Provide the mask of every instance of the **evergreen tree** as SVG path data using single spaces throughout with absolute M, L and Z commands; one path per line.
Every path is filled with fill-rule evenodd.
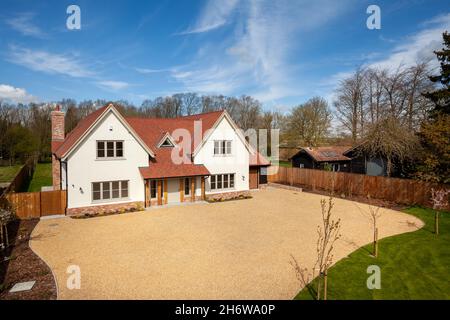
M 444 47 L 441 51 L 434 51 L 437 57 L 440 62 L 441 70 L 440 75 L 432 76 L 430 78 L 431 81 L 436 84 L 440 84 L 440 88 L 436 89 L 435 91 L 431 92 L 424 93 L 424 96 L 429 99 L 433 102 L 435 106 L 433 112 L 433 116 L 440 112 L 450 114 L 450 35 L 447 31 L 443 33 Z

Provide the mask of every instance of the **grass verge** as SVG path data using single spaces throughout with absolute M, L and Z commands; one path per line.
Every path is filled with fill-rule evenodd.
M 37 163 L 32 179 L 29 184 L 28 187 L 27 192 L 36 192 L 41 191 L 41 187 L 46 186 L 52 186 L 52 170 L 51 163 Z
M 450 299 L 450 283 L 449 279 L 450 253 L 450 212 L 440 212 L 440 235 L 434 234 L 434 210 L 418 207 L 413 207 L 403 211 L 420 219 L 426 224 L 423 228 L 417 231 L 386 238 L 379 241 L 379 257 L 375 258 L 370 255 L 372 251 L 372 245 L 368 245 L 357 250 L 334 265 L 328 272 L 328 299 L 333 300 L 406 300 L 429 299 Z M 366 283 L 369 276 L 366 269 L 371 265 L 378 265 L 381 270 L 381 290 L 368 290 Z M 303 300 L 314 299 L 312 294 L 317 286 L 314 280 L 310 286 L 310 291 L 306 287 L 294 298 Z

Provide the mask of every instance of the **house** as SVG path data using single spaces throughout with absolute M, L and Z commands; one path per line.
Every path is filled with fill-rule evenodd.
M 89 212 L 127 209 L 133 207 L 147 207 L 202 200 L 206 198 L 231 198 L 243 194 L 265 182 L 260 177 L 264 170 L 270 163 L 249 145 L 240 130 L 226 111 L 220 111 L 169 119 L 137 118 L 124 117 L 112 103 L 93 112 L 85 118 L 65 137 L 64 132 L 64 114 L 58 108 L 51 113 L 52 127 L 52 172 L 54 189 L 67 190 L 67 214 L 76 214 Z
M 344 155 L 344 152 L 350 149 L 350 147 L 344 146 L 328 146 L 326 147 L 310 147 L 302 148 L 289 159 L 291 162 L 293 167 L 302 168 L 323 170 L 329 168 L 329 170 L 341 172 L 350 172 L 350 168 L 351 158 Z

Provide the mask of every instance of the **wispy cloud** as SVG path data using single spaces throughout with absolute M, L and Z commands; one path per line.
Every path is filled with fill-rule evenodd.
M 51 74 L 59 74 L 77 78 L 88 77 L 92 77 L 96 74 L 89 70 L 74 56 L 70 54 L 56 54 L 41 50 L 34 50 L 13 45 L 11 45 L 7 59 L 8 61 L 28 68 L 35 71 L 39 71 Z
M 190 34 L 207 32 L 216 29 L 225 25 L 236 7 L 237 7 L 239 0 L 209 0 L 196 23 L 191 27 L 184 31 L 177 34 L 182 35 Z
M 115 90 L 113 91 L 122 90 L 127 88 L 131 85 L 129 83 L 122 81 L 100 81 L 95 83 L 102 88 L 108 90 Z
M 369 66 L 377 68 L 386 68 L 392 70 L 398 68 L 399 65 L 403 65 L 407 66 L 423 61 L 437 64 L 433 51 L 442 48 L 442 33 L 446 30 L 450 30 L 450 13 L 448 13 L 434 18 L 423 23 L 426 28 L 408 37 L 394 47 L 392 51 L 384 58 L 369 64 Z
M 24 103 L 37 102 L 39 99 L 30 94 L 26 92 L 26 90 L 22 88 L 17 88 L 10 85 L 2 84 L 0 84 L 0 101 L 5 101 L 17 103 Z
M 299 39 L 306 34 L 328 23 L 345 12 L 352 0 L 342 1 L 338 3 L 324 0 L 295 2 L 284 0 L 273 1 L 269 0 L 248 0 L 240 3 L 238 13 L 233 18 L 234 32 L 227 38 L 221 39 L 221 43 L 213 45 L 205 44 L 201 49 L 191 65 L 173 70 L 172 75 L 175 80 L 181 83 L 188 89 L 207 93 L 235 93 L 240 90 L 255 96 L 265 102 L 299 94 L 298 84 L 294 79 L 299 76 L 295 74 L 296 66 L 293 62 L 293 53 L 299 44 Z M 234 2 L 224 10 L 217 10 L 221 13 L 214 19 L 205 17 L 200 19 L 191 31 L 208 31 L 229 21 L 232 10 L 237 6 Z M 205 8 L 201 17 L 217 5 L 218 1 L 210 0 Z M 320 12 L 320 15 L 311 15 L 311 12 Z
M 170 71 L 167 69 L 157 69 L 141 68 L 138 67 L 134 68 L 135 71 L 142 74 L 149 74 L 165 72 Z
M 32 21 L 35 16 L 35 13 L 22 13 L 10 18 L 5 20 L 6 24 L 10 26 L 10 27 L 26 36 L 30 36 L 38 38 L 46 38 L 47 34 L 43 31 Z

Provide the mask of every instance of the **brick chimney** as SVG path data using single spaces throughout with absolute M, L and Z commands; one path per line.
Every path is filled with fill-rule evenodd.
M 52 154 L 52 167 L 53 189 L 56 190 L 61 190 L 61 170 L 60 161 L 54 154 L 58 148 L 64 140 L 65 136 L 64 113 L 60 110 L 60 106 L 58 104 L 55 109 L 51 113 L 51 126 L 52 138 L 51 142 Z

